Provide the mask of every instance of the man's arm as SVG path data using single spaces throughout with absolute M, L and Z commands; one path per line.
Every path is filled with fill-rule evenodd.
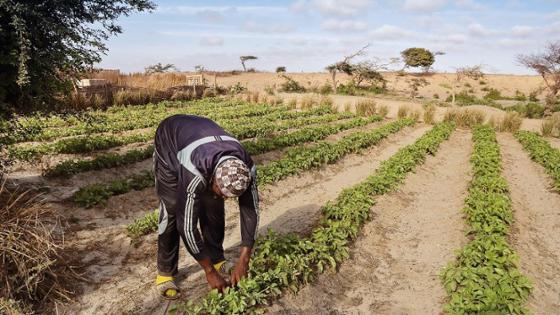
M 246 191 L 239 197 L 240 219 L 241 236 L 242 240 L 239 260 L 233 270 L 231 276 L 232 285 L 236 285 L 240 280 L 242 278 L 246 276 L 253 246 L 257 235 L 259 219 L 258 193 L 256 175 L 256 169 L 254 166 L 251 172 L 252 180 Z

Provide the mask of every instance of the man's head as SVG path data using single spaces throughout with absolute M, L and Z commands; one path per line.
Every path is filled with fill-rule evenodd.
M 250 172 L 246 164 L 242 161 L 236 158 L 231 158 L 220 163 L 216 168 L 213 179 L 212 188 L 217 195 L 223 198 L 228 198 L 237 197 L 244 193 L 249 185 L 251 180 Z

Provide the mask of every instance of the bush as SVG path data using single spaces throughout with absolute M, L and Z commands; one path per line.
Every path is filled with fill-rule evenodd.
M 424 123 L 429 124 L 434 124 L 435 120 L 436 106 L 433 104 L 428 104 L 424 105 L 424 114 L 423 119 Z
M 528 102 L 530 103 L 522 104 L 517 104 L 514 106 L 506 108 L 507 111 L 513 111 L 518 113 L 525 117 L 530 118 L 542 118 L 544 115 L 544 106 L 538 103 L 534 102 Z
M 486 94 L 485 93 L 484 99 L 489 100 L 498 100 L 503 99 L 503 98 L 500 91 L 496 89 L 492 88 L 490 88 Z
M 502 119 L 499 123 L 498 126 L 498 130 L 504 132 L 517 132 L 520 128 L 523 120 L 520 114 L 516 112 L 508 112 Z
M 462 109 L 455 108 L 447 110 L 444 116 L 444 122 L 455 122 L 456 125 L 460 127 L 472 127 L 476 125 L 482 124 L 486 119 L 486 115 L 482 111 L 474 109 Z
M 176 90 L 178 91 L 174 91 L 170 99 L 173 101 L 188 101 L 194 99 L 193 92 L 190 90 Z
M 234 85 L 229 87 L 229 93 L 233 95 L 241 93 L 247 91 L 247 88 L 244 86 L 239 82 L 238 82 Z
M 376 104 L 374 100 L 362 100 L 364 101 L 359 101 L 356 106 L 356 114 L 360 116 L 371 116 L 375 114 L 376 112 Z
M 560 113 L 555 113 L 550 117 L 542 121 L 541 132 L 543 136 L 553 136 L 560 137 Z
M 310 109 L 314 106 L 317 105 L 317 101 L 314 96 L 308 95 L 306 95 L 302 97 L 301 102 L 301 109 L 308 110 L 306 109 Z
M 523 93 L 518 90 L 515 91 L 515 96 L 514 98 L 515 100 L 524 102 L 527 101 L 527 96 Z
M 303 93 L 307 91 L 306 90 L 305 87 L 290 77 L 286 75 L 282 75 L 282 77 L 286 80 L 280 86 L 280 91 L 285 92 L 299 93 Z
M 331 94 L 333 91 L 331 84 L 327 83 L 324 83 L 319 89 L 319 93 L 323 95 Z
M 280 66 L 276 68 L 276 73 L 285 73 L 286 71 L 286 67 L 284 66 Z
M 388 107 L 386 105 L 382 105 L 378 107 L 378 115 L 382 117 L 386 117 L 389 111 Z
M 118 91 L 113 94 L 113 105 L 141 105 L 150 103 L 154 97 L 150 91 L 141 89 L 135 91 L 133 90 L 127 90 L 123 89 L 123 90 Z
M 337 94 L 350 95 L 356 95 L 357 93 L 358 87 L 353 83 L 355 82 L 351 81 L 346 84 L 339 84 L 337 87 Z
M 477 102 L 477 97 L 471 94 L 470 95 L 467 91 L 463 91 L 455 95 L 455 98 L 456 104 L 461 105 L 470 105 L 478 103 Z M 446 102 L 452 102 L 452 95 L 449 95 L 446 100 Z

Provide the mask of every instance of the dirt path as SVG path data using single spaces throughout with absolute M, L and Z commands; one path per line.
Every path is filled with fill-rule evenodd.
M 560 231 L 560 194 L 551 190 L 552 182 L 541 166 L 533 162 L 516 139 L 508 134 L 502 134 L 498 137 L 503 158 L 504 175 L 510 186 L 513 205 L 515 222 L 512 231 L 512 243 L 520 257 L 520 265 L 522 272 L 532 280 L 534 285 L 534 291 L 528 302 L 528 308 L 536 314 L 557 314 L 560 309 L 560 240 L 558 232 Z
M 440 314 L 445 295 L 438 275 L 442 268 L 455 257 L 454 250 L 461 247 L 466 241 L 464 234 L 465 227 L 461 212 L 470 177 L 469 159 L 471 151 L 470 133 L 458 130 L 449 141 L 443 143 L 435 157 L 428 157 L 427 161 L 406 179 L 405 184 L 397 191 L 379 198 L 372 210 L 374 214 L 371 222 L 367 223 L 352 251 L 352 259 L 342 265 L 338 273 L 321 275 L 315 285 L 305 287 L 299 294 L 286 296 L 272 306 L 270 314 Z
M 117 219 L 118 224 L 103 229 L 106 235 L 81 235 L 91 237 L 89 242 L 86 237 L 82 243 L 94 243 L 93 238 L 99 240 L 99 245 L 89 259 L 96 262 L 89 269 L 87 274 L 104 275 L 86 287 L 86 291 L 80 295 L 77 302 L 71 305 L 64 311 L 68 314 L 91 314 L 122 313 L 149 314 L 163 311 L 160 299 L 153 288 L 153 278 L 155 274 L 155 234 L 145 238 L 137 249 L 124 234 L 123 219 Z M 380 162 L 388 158 L 400 148 L 413 142 L 431 127 L 421 126 L 406 129 L 390 137 L 363 155 L 350 155 L 338 163 L 319 170 L 288 178 L 275 185 L 261 189 L 262 200 L 261 205 L 263 209 L 260 222 L 260 232 L 265 234 L 269 227 L 280 232 L 294 231 L 305 232 L 316 223 L 321 206 L 327 201 L 333 199 L 344 189 L 361 181 L 378 167 Z M 182 248 L 181 281 L 180 286 L 189 298 L 203 295 L 209 289 L 193 259 L 187 256 Z M 143 191 L 112 198 L 104 211 L 115 213 L 120 211 L 137 213 L 148 210 L 146 205 L 154 205 L 154 202 L 141 196 L 153 195 L 153 191 L 149 189 Z M 226 209 L 226 240 L 224 246 L 228 249 L 226 255 L 231 258 L 236 256 L 235 247 L 240 238 L 236 205 L 227 202 Z M 112 234 L 120 228 L 122 234 Z

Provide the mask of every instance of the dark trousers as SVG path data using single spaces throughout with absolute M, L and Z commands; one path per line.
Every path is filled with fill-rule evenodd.
M 174 276 L 178 273 L 179 245 L 181 238 L 186 247 L 186 237 L 184 234 L 184 222 L 180 219 L 184 217 L 185 205 L 177 205 L 175 200 L 177 184 L 174 180 L 171 172 L 166 172 L 165 166 L 159 165 L 157 161 L 154 166 L 156 174 L 156 191 L 160 199 L 159 221 L 158 232 L 158 254 L 157 258 L 158 274 L 164 276 Z M 215 197 L 214 192 L 208 191 L 199 195 L 202 207 L 199 217 L 199 221 L 200 229 L 204 243 L 204 250 L 208 255 L 213 263 L 217 263 L 224 260 L 224 252 L 223 247 L 225 224 L 224 199 Z

